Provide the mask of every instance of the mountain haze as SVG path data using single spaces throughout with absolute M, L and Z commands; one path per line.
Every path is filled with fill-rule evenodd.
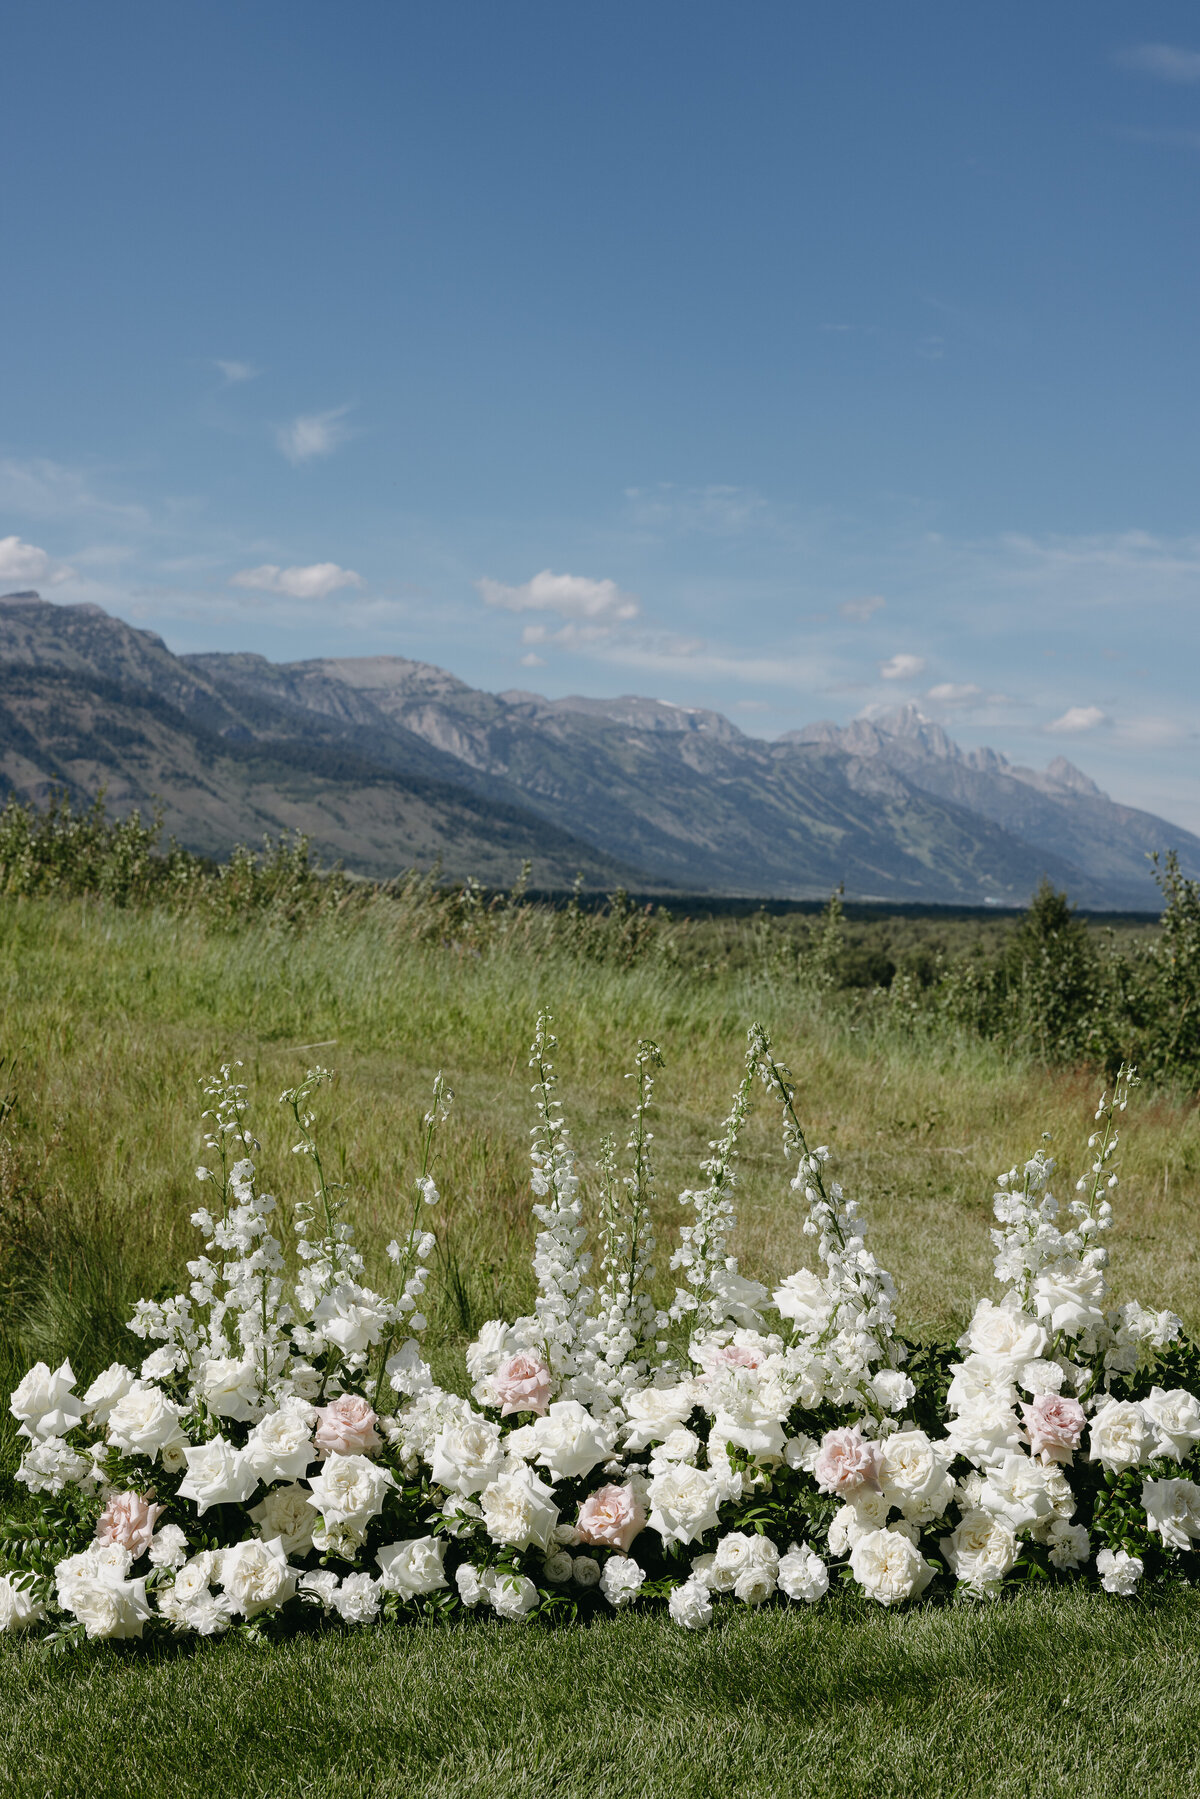
M 988 749 L 965 752 L 914 708 L 846 726 L 816 723 L 771 742 L 747 736 L 722 715 L 635 696 L 549 700 L 528 692 L 483 693 L 436 666 L 396 657 L 324 658 L 285 664 L 248 654 L 174 655 L 160 639 L 90 606 L 58 607 L 27 593 L 0 600 L 0 784 L 39 800 L 57 783 L 83 798 L 104 786 L 116 811 L 160 799 L 169 831 L 207 854 L 285 827 L 304 830 L 321 853 L 377 878 L 440 857 L 447 873 L 507 882 L 529 855 L 538 887 L 564 887 L 579 868 L 589 886 L 812 898 L 842 881 L 853 897 L 933 902 L 1022 904 L 1044 873 L 1089 907 L 1153 909 L 1156 898 L 1146 853 L 1174 847 L 1188 871 L 1200 874 L 1200 839 L 1147 813 L 1116 804 L 1062 757 L 1035 773 Z

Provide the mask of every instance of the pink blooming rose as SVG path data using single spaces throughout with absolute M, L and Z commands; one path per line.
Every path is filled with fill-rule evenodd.
M 646 1525 L 646 1512 L 630 1485 L 609 1484 L 590 1495 L 580 1508 L 576 1526 L 580 1540 L 591 1545 L 613 1548 L 626 1554 L 634 1538 Z
M 1042 1455 L 1045 1460 L 1060 1463 L 1070 1462 L 1073 1451 L 1078 1447 L 1086 1420 L 1082 1406 L 1074 1399 L 1051 1393 L 1036 1395 L 1031 1404 L 1022 1404 L 1023 1418 L 1033 1454 Z
M 751 1369 L 759 1367 L 764 1357 L 760 1352 L 752 1348 L 735 1344 L 731 1344 L 722 1347 L 705 1349 L 702 1353 L 702 1363 L 706 1373 L 710 1378 L 724 1366 L 735 1366 Z
M 381 1447 L 381 1439 L 375 1428 L 377 1416 L 366 1399 L 354 1394 L 344 1394 L 327 1405 L 317 1409 L 317 1421 L 312 1440 L 321 1459 L 335 1453 L 339 1455 L 372 1454 Z
M 117 1544 L 129 1550 L 136 1560 L 149 1547 L 155 1524 L 164 1506 L 150 1503 L 147 1498 L 134 1492 L 125 1492 L 111 1497 L 97 1522 L 96 1541 L 101 1544 Z
M 501 1416 L 516 1412 L 527 1411 L 540 1415 L 546 1414 L 551 1390 L 551 1374 L 547 1365 L 536 1355 L 520 1352 L 501 1363 L 493 1377 L 493 1390 L 497 1399 L 501 1402 Z
M 858 1426 L 836 1429 L 827 1433 L 822 1440 L 814 1468 L 815 1479 L 823 1491 L 845 1498 L 864 1487 L 878 1488 L 879 1446 L 866 1440 Z

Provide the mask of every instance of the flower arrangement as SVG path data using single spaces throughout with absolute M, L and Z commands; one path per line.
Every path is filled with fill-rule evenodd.
M 993 1236 L 998 1299 L 981 1299 L 956 1351 L 907 1343 L 897 1330 L 894 1283 L 866 1245 L 864 1221 L 798 1118 L 792 1080 L 760 1027 L 750 1030 L 743 1077 L 697 1188 L 680 1195 L 687 1218 L 670 1264 L 682 1280 L 666 1311 L 653 1302 L 653 1090 L 658 1047 L 638 1044 L 626 1160 L 608 1139 L 599 1154 L 599 1260 L 593 1271 L 578 1165 L 557 1094 L 551 1019 L 540 1015 L 532 1051 L 536 1306 L 528 1316 L 486 1323 L 465 1353 L 470 1398 L 438 1386 L 421 1350 L 423 1296 L 437 1240 L 423 1220 L 438 1203 L 432 1153 L 453 1098 L 439 1075 L 424 1123 L 422 1159 L 386 1293 L 369 1287 L 339 1186 L 328 1179 L 313 1125 L 322 1068 L 284 1096 L 313 1191 L 280 1236 L 278 1202 L 263 1188 L 244 1087 L 229 1066 L 206 1084 L 206 1203 L 192 1217 L 204 1240 L 184 1293 L 138 1304 L 129 1328 L 148 1345 L 139 1369 L 113 1363 L 80 1394 L 70 1365 L 32 1367 L 11 1396 L 33 1517 L 0 1525 L 0 1631 L 37 1627 L 61 1644 L 158 1632 L 270 1634 L 333 1615 L 347 1627 L 405 1615 L 486 1609 L 504 1620 L 661 1604 L 684 1629 L 708 1626 L 719 1604 L 818 1603 L 837 1579 L 892 1607 L 937 1590 L 983 1600 L 1013 1581 L 1097 1580 L 1108 1593 L 1130 1596 L 1143 1580 L 1200 1578 L 1200 1399 L 1200 1361 L 1173 1314 L 1110 1304 L 1102 1239 L 1112 1220 L 1118 1129 L 1135 1076 L 1125 1067 L 1097 1105 L 1085 1172 L 1064 1209 L 1050 1191 L 1055 1165 L 1044 1149 L 998 1178 Z M 757 1085 L 781 1107 L 784 1155 L 817 1259 L 768 1293 L 729 1254 L 739 1135 Z

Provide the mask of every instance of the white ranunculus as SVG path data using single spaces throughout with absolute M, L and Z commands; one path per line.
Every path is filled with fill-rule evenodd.
M 947 1440 L 956 1455 L 961 1454 L 979 1467 L 1002 1459 L 1009 1452 L 1018 1448 L 1022 1441 L 1021 1425 L 1012 1406 L 1005 1401 L 982 1397 L 965 1406 L 947 1427 Z
M 136 1378 L 132 1370 L 118 1362 L 114 1362 L 93 1380 L 83 1396 L 83 1408 L 95 1424 L 105 1424 L 114 1405 L 129 1392 L 135 1383 Z
M 641 1451 L 686 1423 L 697 1403 L 696 1388 L 693 1382 L 685 1382 L 669 1387 L 651 1387 L 628 1395 L 623 1402 L 627 1418 L 625 1433 L 627 1447 L 634 1452 Z
M 600 1590 L 608 1602 L 616 1609 L 622 1609 L 632 1603 L 644 1583 L 646 1576 L 636 1561 L 626 1555 L 612 1555 L 606 1562 L 600 1580 Z
M 806 1335 L 820 1334 L 827 1324 L 833 1302 L 822 1281 L 808 1269 L 801 1269 L 786 1278 L 773 1294 L 773 1303 L 781 1316 L 792 1321 L 800 1332 Z
M 226 1595 L 235 1610 L 250 1618 L 282 1604 L 292 1597 L 296 1589 L 296 1572 L 288 1567 L 285 1551 L 279 1538 L 267 1542 L 253 1537 L 238 1544 L 224 1554 L 221 1565 L 221 1579 Z
M 602 1572 L 601 1565 L 597 1559 L 589 1555 L 579 1555 L 572 1558 L 572 1578 L 576 1584 L 586 1589 L 599 1584 Z
M 313 1324 L 319 1335 L 347 1355 L 364 1352 L 381 1340 L 392 1325 L 392 1309 L 384 1299 L 348 1280 L 342 1283 L 319 1302 L 313 1314 Z
M 321 1514 L 326 1526 L 348 1525 L 360 1532 L 382 1509 L 387 1491 L 396 1486 L 395 1477 L 363 1455 L 342 1455 L 332 1452 L 324 1461 L 320 1474 L 312 1478 L 310 1504 Z
M 1024 1364 L 1042 1355 L 1047 1346 L 1047 1334 L 1042 1324 L 1013 1304 L 996 1305 L 983 1298 L 978 1304 L 965 1337 L 960 1342 L 960 1346 L 991 1362 L 1005 1364 L 1010 1380 Z
M 853 1576 L 866 1593 L 883 1605 L 893 1605 L 918 1596 L 932 1579 L 932 1571 L 917 1547 L 904 1536 L 885 1528 L 861 1536 L 852 1548 L 849 1560 Z
M 1046 1478 L 1047 1468 L 1027 1455 L 1013 1453 L 989 1468 L 980 1496 L 980 1507 L 1004 1521 L 1013 1533 L 1053 1518 L 1056 1510 L 1051 1490 Z
M 200 1517 L 214 1504 L 241 1503 L 250 1497 L 259 1483 L 259 1477 L 243 1452 L 219 1436 L 197 1446 L 189 1446 L 184 1452 L 188 1470 L 178 1489 L 178 1497 L 193 1499 Z
M 1141 1502 L 1146 1514 L 1148 1528 L 1158 1534 L 1166 1547 L 1186 1551 L 1200 1535 L 1200 1486 L 1187 1479 L 1146 1479 L 1142 1485 Z
M 536 1445 L 536 1459 L 555 1481 L 582 1477 L 614 1454 L 616 1433 L 614 1426 L 600 1423 L 577 1399 L 553 1402 L 545 1415 L 537 1418 L 532 1428 Z
M 911 1520 L 924 1524 L 943 1515 L 953 1495 L 954 1482 L 948 1471 L 953 1454 L 951 1446 L 944 1442 L 934 1443 L 923 1430 L 914 1427 L 896 1432 L 882 1440 L 879 1479 L 884 1494 Z
M 455 1580 L 461 1602 L 470 1609 L 488 1601 L 496 1577 L 495 1570 L 490 1568 L 479 1571 L 468 1563 L 463 1563 L 455 1570 Z
M 497 1425 L 471 1412 L 466 1418 L 448 1423 L 435 1439 L 429 1461 L 434 1482 L 465 1497 L 479 1492 L 502 1472 L 506 1458 L 506 1446 Z
M 247 1422 L 253 1417 L 259 1401 L 259 1372 L 252 1358 L 242 1360 L 226 1357 L 212 1357 L 201 1362 L 195 1375 L 195 1389 L 213 1415 L 234 1421 Z
M 552 1488 L 540 1480 L 530 1468 L 519 1465 L 508 1469 L 482 1490 L 479 1502 L 488 1534 L 494 1542 L 519 1549 L 535 1545 L 544 1551 L 549 1548 L 558 1519 L 558 1509 L 554 1502 Z
M 1033 1297 L 1038 1317 L 1047 1323 L 1054 1333 L 1073 1338 L 1104 1323 L 1105 1278 L 1102 1268 L 1079 1264 L 1038 1274 L 1034 1282 Z
M 315 1456 L 309 1424 L 301 1410 L 289 1407 L 267 1415 L 251 1431 L 243 1453 L 248 1464 L 265 1485 L 280 1481 L 297 1481 L 306 1473 Z
M 146 1597 L 145 1578 L 131 1580 L 95 1575 L 73 1582 L 67 1595 L 60 1595 L 61 1602 L 84 1626 L 88 1639 L 119 1639 L 142 1636 L 145 1623 L 153 1614 Z
M 779 1590 L 791 1600 L 813 1604 L 825 1596 L 829 1588 L 829 1576 L 827 1566 L 811 1546 L 793 1544 L 786 1555 L 780 1558 L 777 1579 Z
M 32 1577 L 0 1575 L 0 1634 L 13 1633 L 45 1619 L 45 1609 L 42 1603 L 34 1598 L 24 1583 Z
M 571 1580 L 573 1569 L 573 1559 L 566 1549 L 561 1549 L 548 1555 L 543 1565 L 544 1578 L 551 1584 L 560 1585 Z
M 702 1629 L 711 1623 L 713 1614 L 712 1602 L 706 1585 L 703 1581 L 692 1578 L 673 1589 L 670 1594 L 668 1603 L 670 1616 L 677 1625 L 690 1630 Z
M 1166 1391 L 1155 1385 L 1147 1398 L 1140 1401 L 1143 1414 L 1158 1434 L 1152 1455 L 1183 1461 L 1200 1440 L 1200 1402 L 1189 1392 L 1183 1389 Z
M 359 1572 L 347 1575 L 343 1580 L 333 1600 L 334 1607 L 346 1624 L 359 1625 L 374 1621 L 379 1616 L 381 1583 L 366 1573 Z
M 498 1616 L 511 1620 L 520 1619 L 527 1615 L 538 1603 L 538 1593 L 533 1581 L 522 1575 L 498 1571 L 487 1595 Z
M 382 1572 L 381 1583 L 384 1590 L 396 1593 L 405 1601 L 447 1587 L 443 1564 L 445 1540 L 431 1536 L 391 1544 L 377 1551 L 376 1560 Z
M 107 1433 L 110 1443 L 129 1452 L 153 1458 L 169 1446 L 183 1444 L 185 1440 L 179 1423 L 180 1408 L 173 1404 L 158 1387 L 138 1381 L 114 1404 L 108 1415 Z
M 952 1533 L 941 1541 L 941 1550 L 957 1579 L 978 1593 L 992 1593 L 1014 1564 L 1017 1554 L 1017 1539 L 1006 1523 L 986 1510 L 979 1509 L 966 1513 Z
M 309 1502 L 309 1489 L 301 1482 L 272 1488 L 258 1505 L 250 1509 L 248 1516 L 258 1528 L 259 1535 L 265 1540 L 280 1539 L 288 1556 L 305 1554 L 312 1546 L 316 1516 Z
M 10 1407 L 13 1416 L 19 1420 L 18 1434 L 32 1440 L 63 1436 L 77 1424 L 82 1416 L 84 1404 L 73 1392 L 75 1378 L 68 1360 L 64 1360 L 57 1370 L 51 1371 L 46 1363 L 38 1362 L 26 1374 L 12 1393 Z
M 1099 1460 L 1106 1468 L 1116 1472 L 1140 1465 L 1150 1458 L 1154 1445 L 1156 1433 L 1138 1404 L 1109 1399 L 1099 1406 L 1091 1421 L 1089 1435 L 1091 1461 Z
M 915 1394 L 915 1383 L 899 1369 L 882 1369 L 868 1382 L 868 1389 L 885 1411 L 898 1416 Z
M 1114 1552 L 1105 1546 L 1096 1555 L 1096 1565 L 1103 1589 L 1108 1593 L 1124 1597 L 1131 1597 L 1136 1591 L 1144 1570 L 1144 1565 L 1141 1559 L 1122 1551 Z
M 678 1542 L 684 1544 L 697 1540 L 717 1525 L 721 1498 L 719 1482 L 712 1472 L 681 1464 L 667 1469 L 649 1482 L 647 1495 L 650 1508 L 648 1524 L 660 1534 L 665 1543 Z

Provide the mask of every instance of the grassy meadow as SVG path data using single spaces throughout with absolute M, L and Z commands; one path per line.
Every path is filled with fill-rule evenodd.
M 525 1308 L 531 1297 L 527 1047 L 539 1005 L 555 1013 L 561 1096 L 586 1173 L 604 1133 L 623 1131 L 635 1040 L 653 1036 L 667 1064 L 656 1083 L 660 1288 L 667 1295 L 679 1189 L 691 1183 L 739 1077 L 747 1023 L 761 1018 L 797 1081 L 799 1110 L 868 1214 L 878 1252 L 899 1280 L 905 1334 L 952 1334 L 989 1286 L 992 1177 L 1039 1146 L 1045 1130 L 1073 1175 L 1080 1167 L 1098 1076 L 1091 1068 L 1050 1068 L 938 1019 L 839 1011 L 737 956 L 696 964 L 598 962 L 534 931 L 479 948 L 413 940 L 380 908 L 319 918 L 302 932 L 74 898 L 0 899 L 0 1385 L 7 1389 L 32 1359 L 67 1356 L 84 1382 L 116 1355 L 139 1356 L 122 1329 L 133 1299 L 182 1280 L 201 1144 L 199 1077 L 224 1060 L 242 1060 L 271 1184 L 286 1206 L 304 1190 L 277 1095 L 316 1061 L 338 1070 L 338 1086 L 320 1096 L 322 1149 L 350 1192 L 368 1266 L 403 1223 L 430 1084 L 440 1068 L 457 1094 L 439 1157 L 441 1252 L 429 1298 L 431 1360 L 446 1385 L 463 1384 L 462 1347 L 484 1318 Z M 240 1643 L 95 1646 L 61 1659 L 26 1643 L 0 1651 L 0 1710 L 9 1747 L 0 1793 L 297 1795 L 522 1793 L 678 1795 L 739 1789 L 749 1794 L 1110 1794 L 1200 1792 L 1200 1595 L 1107 1604 L 1094 1594 L 1044 1593 L 892 1617 L 845 1593 L 815 1610 L 724 1617 L 700 1639 L 644 1616 L 573 1631 L 471 1624 L 306 1637 L 267 1652 Z M 1146 1086 L 1129 1106 L 1112 1258 L 1117 1295 L 1173 1308 L 1200 1331 L 1200 1120 L 1188 1091 Z M 807 1246 L 785 1179 L 776 1113 L 761 1099 L 743 1143 L 737 1248 L 744 1271 L 768 1280 L 806 1260 Z M 20 1506 L 8 1417 L 0 1441 L 0 1510 Z

